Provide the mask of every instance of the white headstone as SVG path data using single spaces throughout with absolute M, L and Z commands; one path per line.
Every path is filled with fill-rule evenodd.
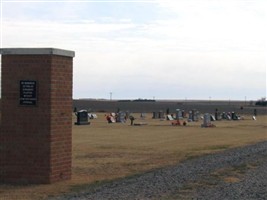
M 167 115 L 167 120 L 174 120 L 172 116 L 171 115 Z

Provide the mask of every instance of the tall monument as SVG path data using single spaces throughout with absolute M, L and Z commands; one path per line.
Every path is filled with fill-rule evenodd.
M 5 48 L 0 50 L 2 57 L 2 74 L 1 110 L 0 143 L 0 182 L 5 183 L 51 183 L 71 178 L 72 152 L 72 95 L 73 73 L 73 62 L 74 52 L 60 49 L 50 48 Z

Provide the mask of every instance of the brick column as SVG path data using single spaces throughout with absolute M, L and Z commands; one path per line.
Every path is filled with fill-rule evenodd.
M 51 183 L 71 178 L 72 148 L 72 85 L 73 63 L 74 52 L 59 49 L 49 48 L 13 48 L 11 49 L 1 49 L 2 59 L 1 125 L 0 140 L 0 182 L 7 183 Z

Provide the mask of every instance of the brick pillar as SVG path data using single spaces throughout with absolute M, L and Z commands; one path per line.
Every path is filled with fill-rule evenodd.
M 0 182 L 5 183 L 51 183 L 71 178 L 72 148 L 72 85 L 73 63 L 74 52 L 59 49 L 47 48 L 13 48 L 11 49 L 1 49 L 2 59 L 1 127 L 0 138 Z

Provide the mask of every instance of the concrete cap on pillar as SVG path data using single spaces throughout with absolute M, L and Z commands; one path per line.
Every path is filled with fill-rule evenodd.
M 75 52 L 73 51 L 66 50 L 54 48 L 1 48 L 0 50 L 0 54 L 5 55 L 56 55 L 69 57 L 73 57 L 75 56 Z

